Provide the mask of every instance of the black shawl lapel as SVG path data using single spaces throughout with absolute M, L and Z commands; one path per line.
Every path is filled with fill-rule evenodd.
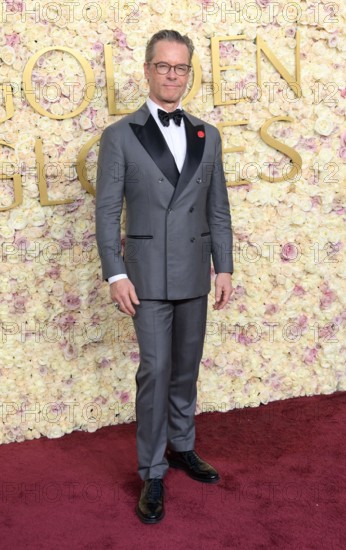
M 187 146 L 186 155 L 182 170 L 171 201 L 172 204 L 181 193 L 196 171 L 201 162 L 203 156 L 205 143 L 205 129 L 203 124 L 194 126 L 190 120 L 185 115 L 184 120 Z
M 179 177 L 179 172 L 172 154 L 160 130 L 151 114 L 144 125 L 132 123 L 129 124 L 138 139 L 161 171 L 172 185 L 176 187 Z

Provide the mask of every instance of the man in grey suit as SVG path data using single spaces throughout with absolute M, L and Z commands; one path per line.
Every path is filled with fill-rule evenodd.
M 140 363 L 136 378 L 137 389 L 136 400 L 138 470 L 144 483 L 136 512 L 143 523 L 156 523 L 164 517 L 163 480 L 169 466 L 184 470 L 195 480 L 213 484 L 220 479 L 216 470 L 198 456 L 194 449 L 195 437 L 195 414 L 198 370 L 202 355 L 207 313 L 207 298 L 211 288 L 210 270 L 212 257 L 216 275 L 214 309 L 222 309 L 228 301 L 232 290 L 231 275 L 233 271 L 231 218 L 221 156 L 221 139 L 216 128 L 181 110 L 181 99 L 187 87 L 193 48 L 190 38 L 172 30 L 163 30 L 155 34 L 147 44 L 144 70 L 149 86 L 149 98 L 140 109 L 106 128 L 101 136 L 98 163 L 96 213 L 96 234 L 104 279 L 110 283 L 111 298 L 120 311 L 132 317 L 140 350 Z M 126 202 L 126 240 L 123 256 L 121 251 L 120 220 L 124 197 Z

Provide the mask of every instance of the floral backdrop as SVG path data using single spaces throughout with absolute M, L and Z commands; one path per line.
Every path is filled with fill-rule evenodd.
M 345 170 L 346 148 L 345 103 L 345 7 L 341 2 L 290 2 L 265 0 L 230 2 L 149 0 L 145 2 L 41 2 L 2 1 L 0 33 L 0 127 L 1 155 L 0 234 L 1 242 L 0 293 L 0 443 L 45 437 L 58 437 L 77 429 L 94 431 L 101 426 L 134 421 L 135 377 L 139 356 L 131 319 L 116 311 L 110 300 L 108 285 L 102 281 L 94 234 L 94 194 L 98 140 L 103 129 L 123 115 L 109 113 L 104 46 L 111 45 L 117 110 L 135 109 L 145 100 L 147 89 L 142 69 L 146 39 L 160 28 L 174 28 L 193 37 L 202 73 L 202 85 L 184 108 L 213 124 L 247 120 L 246 124 L 220 127 L 225 148 L 238 145 L 239 152 L 225 153 L 224 160 L 233 221 L 235 271 L 233 277 L 234 292 L 227 308 L 215 313 L 210 304 L 206 340 L 200 372 L 198 412 L 256 406 L 274 400 L 346 389 L 346 351 Z M 220 65 L 236 65 L 240 68 L 222 71 L 223 86 L 234 91 L 251 90 L 244 101 L 215 106 L 212 93 L 211 37 L 245 35 L 245 39 L 220 41 Z M 298 32 L 301 38 L 301 94 L 295 95 L 267 57 L 261 54 L 261 90 L 256 85 L 256 36 L 262 37 L 293 76 Z M 76 57 L 60 49 L 40 56 L 32 71 L 31 91 L 23 80 L 24 69 L 32 56 L 44 48 L 70 47 L 89 62 L 95 79 L 95 91 L 84 110 L 76 116 L 67 117 L 81 102 L 86 77 Z M 268 133 L 300 154 L 302 165 L 293 178 L 279 182 L 263 180 L 259 173 L 278 177 L 290 159 L 263 141 L 259 128 L 272 117 L 292 117 L 272 124 Z M 91 190 L 81 184 L 76 164 L 82 147 L 93 138 L 82 170 Z M 13 172 L 20 174 L 22 197 L 15 208 Z M 28 100 L 33 96 L 52 117 L 40 114 Z M 38 137 L 42 142 L 44 165 L 37 161 Z M 48 201 L 43 200 L 39 179 L 45 178 Z

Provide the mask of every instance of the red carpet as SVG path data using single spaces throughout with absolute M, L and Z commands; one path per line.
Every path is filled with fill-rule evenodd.
M 1 445 L 0 550 L 77 550 L 132 549 L 197 550 L 226 548 L 245 550 L 291 549 L 342 550 L 346 548 L 346 391 L 329 395 L 297 398 L 271 403 L 265 406 L 231 411 L 227 413 L 208 413 L 196 417 L 198 437 L 196 447 L 199 453 L 219 469 L 223 479 L 218 485 L 210 486 L 193 481 L 180 471 L 171 470 L 166 478 L 166 517 L 159 525 L 141 525 L 134 512 L 141 485 L 136 472 L 135 425 L 109 426 L 94 433 L 76 432 L 54 440 L 44 439 Z

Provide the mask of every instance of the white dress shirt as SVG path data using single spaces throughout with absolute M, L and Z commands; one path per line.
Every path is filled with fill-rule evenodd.
M 181 172 L 184 162 L 186 154 L 186 136 L 184 122 L 184 117 L 181 121 L 181 126 L 176 125 L 172 119 L 169 122 L 169 126 L 163 126 L 158 116 L 158 109 L 163 109 L 148 97 L 146 102 L 150 112 L 162 133 L 171 152 L 175 160 L 175 162 L 179 172 Z M 127 274 L 119 274 L 108 278 L 109 285 L 110 284 L 120 279 L 127 278 Z M 181 104 L 179 104 L 177 108 L 181 108 Z

